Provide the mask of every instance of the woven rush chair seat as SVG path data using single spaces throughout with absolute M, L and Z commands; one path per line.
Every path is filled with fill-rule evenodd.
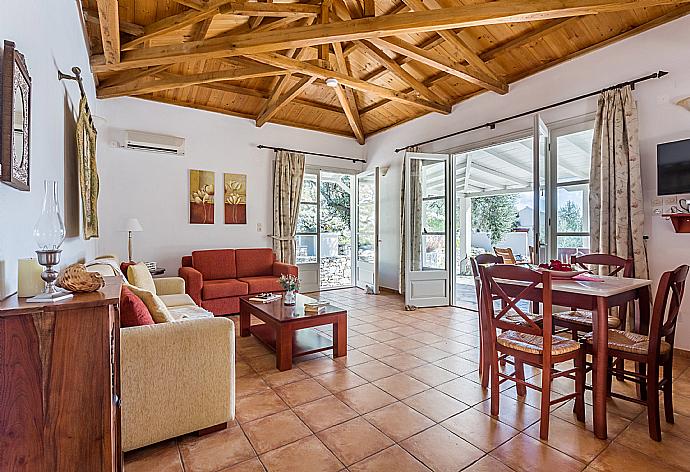
M 501 319 L 514 323 L 524 325 L 528 325 L 528 324 L 521 315 L 511 308 Z M 543 315 L 526 312 L 524 313 L 534 322 L 538 324 L 542 322 L 543 318 Z
M 543 351 L 543 342 L 544 338 L 541 336 L 511 331 L 505 331 L 496 337 L 497 343 L 505 347 L 533 354 L 542 355 Z M 580 344 L 576 341 L 558 336 L 552 336 L 552 347 L 551 352 L 554 356 L 576 351 L 580 348 Z
M 641 334 L 614 329 L 609 329 L 608 334 L 608 345 L 609 349 L 614 349 L 635 354 L 647 355 L 649 348 L 649 337 Z M 668 342 L 661 340 L 660 345 L 660 353 L 662 356 L 668 354 L 671 350 L 671 346 Z M 587 343 L 592 345 L 592 334 L 588 333 L 584 337 Z
M 590 331 L 593 321 L 593 314 L 591 311 L 581 310 L 570 310 L 565 312 L 553 313 L 553 318 L 557 320 L 581 324 L 582 326 L 589 327 Z M 616 316 L 608 316 L 608 324 L 609 328 L 618 328 L 621 323 L 620 319 Z

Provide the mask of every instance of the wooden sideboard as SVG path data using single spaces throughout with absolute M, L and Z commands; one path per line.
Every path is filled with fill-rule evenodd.
M 120 282 L 112 276 L 104 288 L 96 292 L 76 295 L 71 299 L 51 304 L 33 304 L 13 296 L 0 302 L 0 471 L 122 471 L 122 456 L 120 444 L 119 325 L 118 309 Z

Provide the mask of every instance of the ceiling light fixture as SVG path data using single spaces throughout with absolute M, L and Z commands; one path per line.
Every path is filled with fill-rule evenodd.
M 338 80 L 335 78 L 330 77 L 325 80 L 326 85 L 333 88 L 337 87 L 339 84 Z

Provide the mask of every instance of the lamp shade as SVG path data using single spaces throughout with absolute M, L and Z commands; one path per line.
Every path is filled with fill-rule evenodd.
M 135 232 L 139 232 L 143 231 L 143 228 L 137 218 L 128 218 L 125 223 L 123 229 L 123 231 Z

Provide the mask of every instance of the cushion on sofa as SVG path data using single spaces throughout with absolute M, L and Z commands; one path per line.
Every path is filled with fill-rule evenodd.
M 248 284 L 249 294 L 256 294 L 266 292 L 284 291 L 278 281 L 278 277 L 270 275 L 272 276 L 245 277 L 237 279 Z
M 156 294 L 156 288 L 151 273 L 144 263 L 130 264 L 127 269 L 127 279 L 130 284 L 142 289 Z
M 202 274 L 204 280 L 233 279 L 237 277 L 236 272 L 236 259 L 235 250 L 231 249 L 220 249 L 218 250 L 205 250 L 192 252 L 192 259 L 193 267 Z
M 271 248 L 252 248 L 250 249 L 236 249 L 235 252 L 237 272 L 236 278 L 272 275 L 274 258 L 273 252 Z
M 202 289 L 202 299 L 206 300 L 211 299 L 240 296 L 248 294 L 248 286 L 246 283 L 233 279 L 228 279 L 224 280 L 216 280 L 204 281 Z
M 126 327 L 150 325 L 155 323 L 148 309 L 142 300 L 138 297 L 126 286 L 122 286 L 120 296 L 120 323 L 122 328 Z
M 155 323 L 161 323 L 174 321 L 174 319 L 161 299 L 153 293 L 149 291 L 141 289 L 132 285 L 126 285 L 127 288 L 135 295 L 143 301 L 151 315 L 152 318 Z
M 185 306 L 189 305 L 196 306 L 194 301 L 188 294 L 184 293 L 183 294 L 179 294 L 159 295 L 159 297 L 168 308 L 181 306 Z

